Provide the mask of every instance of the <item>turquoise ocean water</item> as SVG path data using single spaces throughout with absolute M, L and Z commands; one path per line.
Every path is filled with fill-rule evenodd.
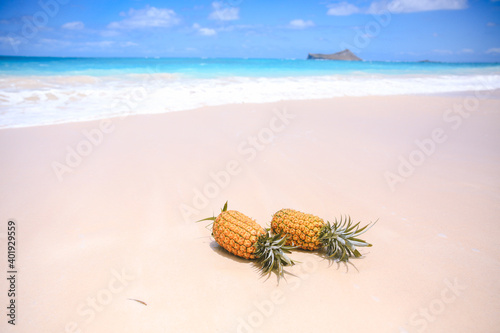
M 0 128 L 29 126 L 96 119 L 126 114 L 158 113 L 187 110 L 207 105 L 217 105 L 233 103 L 253 103 L 270 102 L 288 99 L 311 99 L 356 96 L 443 93 L 500 89 L 500 64 L 476 63 L 388 62 L 354 62 L 295 59 L 223 59 L 201 58 L 54 58 L 32 57 L 0 57 Z
M 194 78 L 215 78 L 228 76 L 267 77 L 308 76 L 341 74 L 345 75 L 360 73 L 396 75 L 414 74 L 445 75 L 487 74 L 494 72 L 500 73 L 500 64 L 484 63 L 452 63 L 418 62 L 377 62 L 361 61 L 357 62 L 339 61 L 325 61 L 298 59 L 230 59 L 192 58 L 61 58 L 39 57 L 0 57 L 0 75 L 82 75 L 99 76 L 133 74 L 172 73 Z

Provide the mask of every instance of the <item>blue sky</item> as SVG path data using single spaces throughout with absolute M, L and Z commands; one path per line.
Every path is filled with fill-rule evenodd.
M 309 1 L 271 0 L 168 1 L 146 0 L 112 1 L 100 0 L 1 0 L 0 5 L 0 55 L 48 56 L 205 57 L 296 58 L 305 58 L 308 53 L 332 53 L 348 48 L 365 60 L 396 60 L 409 61 L 429 59 L 439 61 L 483 61 L 500 62 L 500 0 L 433 0 Z

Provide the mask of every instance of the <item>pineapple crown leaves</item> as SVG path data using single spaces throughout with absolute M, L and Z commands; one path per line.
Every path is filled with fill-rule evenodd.
M 217 217 L 214 215 L 211 217 L 206 218 L 196 221 L 196 223 L 204 221 L 214 221 L 205 227 L 208 228 L 206 229 L 210 228 L 215 221 Z M 228 203 L 228 201 L 226 201 L 226 202 L 221 210 L 221 213 L 227 211 Z
M 215 221 L 217 217 L 213 216 L 211 217 L 206 218 L 196 221 L 196 223 L 199 222 L 211 220 L 211 221 Z M 226 201 L 226 202 L 221 210 L 221 213 L 227 211 L 228 201 Z
M 296 265 L 294 261 L 286 255 L 291 253 L 291 251 L 297 247 L 286 245 L 287 237 L 279 234 L 271 234 L 270 229 L 266 229 L 266 233 L 260 236 L 257 241 L 255 254 L 262 270 L 263 274 L 269 274 L 273 271 L 275 271 L 278 277 L 278 282 L 280 277 L 284 277 L 284 267 Z
M 296 265 L 287 255 L 291 253 L 291 251 L 297 247 L 286 245 L 287 236 L 272 234 L 269 228 L 265 229 L 265 233 L 259 236 L 255 245 L 256 248 L 255 255 L 263 274 L 269 274 L 274 270 L 278 276 L 278 282 L 280 277 L 284 277 L 284 267 Z M 210 224 L 211 226 L 217 217 L 213 216 L 195 222 L 208 221 L 214 221 Z M 227 200 L 220 213 L 227 211 L 228 203 Z
M 348 261 L 350 257 L 354 256 L 356 258 L 361 256 L 360 252 L 355 247 L 371 247 L 372 245 L 358 238 L 362 234 L 369 230 L 372 226 L 376 224 L 378 220 L 363 227 L 360 227 L 360 221 L 354 225 L 349 215 L 339 219 L 338 221 L 336 218 L 334 223 L 327 222 L 322 228 L 319 233 L 319 238 L 326 250 L 326 255 L 340 261 Z

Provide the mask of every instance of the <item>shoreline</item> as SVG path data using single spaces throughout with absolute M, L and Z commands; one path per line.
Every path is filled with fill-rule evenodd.
M 379 96 L 214 106 L 189 111 L 0 130 L 0 151 L 3 163 L 0 178 L 0 221 L 16 220 L 18 228 L 19 277 L 16 328 L 7 327 L 7 332 L 22 331 L 147 332 L 261 332 L 329 330 L 333 312 L 338 331 L 354 330 L 376 332 L 445 332 L 494 331 L 500 324 L 496 311 L 500 303 L 493 290 L 499 289 L 499 230 L 500 102 L 497 98 L 475 100 L 471 98 L 432 96 Z M 380 219 L 363 237 L 374 246 L 362 249 L 363 257 L 346 266 L 329 262 L 316 253 L 295 250 L 289 257 L 302 263 L 286 270 L 291 274 L 277 286 L 276 277 L 262 278 L 252 263 L 230 255 L 215 244 L 205 224 L 193 222 L 217 213 L 227 199 L 230 208 L 240 211 L 267 227 L 273 213 L 283 208 L 292 208 L 330 220 L 347 214 L 363 224 Z M 0 289 L 7 290 L 7 280 L 2 279 Z M 311 324 L 311 313 L 315 313 L 315 322 Z
M 231 103 L 214 105 L 210 105 L 181 110 L 145 113 L 137 113 L 111 116 L 105 115 L 90 119 L 65 121 L 54 123 L 31 125 L 26 125 L 6 127 L 0 127 L 0 131 L 4 130 L 51 126 L 78 123 L 86 123 L 104 120 L 119 120 L 125 118 L 137 116 L 156 115 L 184 112 L 191 112 L 205 108 L 230 107 L 236 107 L 243 105 L 255 105 L 255 107 L 259 107 L 259 105 L 263 105 L 276 103 L 289 102 L 322 101 L 326 102 L 341 99 L 364 98 L 382 98 L 405 97 L 444 97 L 457 98 L 478 97 L 481 99 L 500 99 L 500 89 L 495 89 L 493 90 L 485 90 L 463 91 L 448 92 L 426 93 L 406 94 L 384 95 L 360 96 L 337 96 L 329 98 L 305 99 L 280 100 L 271 102 Z

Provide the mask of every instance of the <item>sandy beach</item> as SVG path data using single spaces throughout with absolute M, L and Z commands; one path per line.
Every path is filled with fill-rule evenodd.
M 500 100 L 498 94 L 474 92 L 457 96 L 344 97 L 332 99 L 218 106 L 179 112 L 54 125 L 0 130 L 0 174 L 1 268 L 7 272 L 7 223 L 14 220 L 16 228 L 16 326 L 6 324 L 6 302 L 2 301 L 1 332 L 350 332 L 497 332 L 499 325 L 500 265 Z M 361 249 L 364 257 L 345 265 L 325 260 L 316 252 L 296 251 L 290 256 L 299 262 L 278 285 L 276 276 L 262 277 L 253 263 L 227 253 L 215 243 L 206 224 L 194 221 L 217 214 L 227 199 L 231 208 L 243 212 L 267 228 L 274 213 L 282 208 L 292 208 L 331 220 L 346 214 L 364 223 L 379 221 L 364 237 L 374 247 Z M 2 277 L 0 289 L 3 301 L 10 281 Z

